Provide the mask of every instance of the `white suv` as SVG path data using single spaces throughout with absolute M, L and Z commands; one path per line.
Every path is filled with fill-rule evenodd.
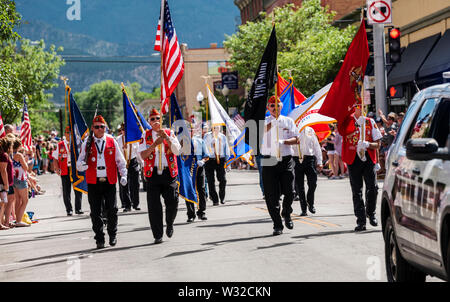
M 417 93 L 408 109 L 396 138 L 389 151 L 386 161 L 386 176 L 384 184 L 381 205 L 381 214 L 383 234 L 385 243 L 385 258 L 388 281 L 425 281 L 426 275 L 436 276 L 448 281 L 450 277 L 450 189 L 450 139 L 449 135 L 450 119 L 450 83 L 432 86 Z

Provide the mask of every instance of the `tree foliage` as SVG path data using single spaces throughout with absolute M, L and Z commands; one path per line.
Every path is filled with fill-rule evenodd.
M 10 0 L 0 0 L 0 39 L 2 44 L 7 41 L 14 40 L 21 37 L 15 32 L 14 33 L 14 29 L 20 22 L 20 15 L 16 11 L 15 2 Z
M 319 0 L 305 0 L 300 8 L 294 9 L 292 4 L 279 8 L 275 8 L 273 18 L 276 27 L 278 46 L 278 70 L 286 79 L 289 75 L 288 70 L 291 70 L 295 86 L 304 94 L 308 96 L 333 80 L 340 67 L 340 62 L 345 56 L 348 47 L 351 42 L 356 30 L 354 26 L 349 26 L 344 29 L 340 29 L 331 25 L 335 13 L 329 11 L 328 7 L 322 7 Z M 248 78 L 253 79 L 272 29 L 272 17 L 261 12 L 261 21 L 249 22 L 239 27 L 239 31 L 235 34 L 227 37 L 224 46 L 231 55 L 230 62 L 235 70 L 239 72 L 241 83 L 245 85 Z
M 123 101 L 121 84 L 112 82 L 110 79 L 102 82 L 91 85 L 89 91 L 78 92 L 74 92 L 74 97 L 89 127 L 91 124 L 98 104 L 98 110 L 97 114 L 102 115 L 105 119 L 110 129 L 115 130 L 117 126 L 123 121 Z M 132 83 L 124 87 L 128 95 L 136 105 L 142 102 L 143 100 L 152 98 L 152 94 L 141 91 L 141 85 L 138 83 Z

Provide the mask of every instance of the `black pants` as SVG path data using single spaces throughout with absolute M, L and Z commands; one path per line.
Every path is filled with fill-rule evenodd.
M 209 195 L 214 204 L 219 204 L 219 197 L 221 202 L 225 199 L 226 177 L 225 166 L 224 168 L 225 162 L 225 158 L 220 158 L 219 165 L 215 158 L 211 158 L 205 163 L 205 168 L 206 176 L 208 184 Z M 215 185 L 215 179 L 214 172 L 216 172 L 217 179 L 219 182 L 219 195 L 218 197 Z
M 102 207 L 107 217 L 107 231 L 110 238 L 115 238 L 117 231 L 117 224 L 118 220 L 117 215 L 118 210 L 116 196 L 116 185 L 108 182 L 99 182 L 98 179 L 96 184 L 88 184 L 88 198 L 91 212 L 90 215 L 92 222 L 92 228 L 95 234 L 95 238 L 96 242 L 104 242 L 104 238 L 102 214 Z
M 63 194 L 63 199 L 67 214 L 68 213 L 73 211 L 73 210 L 71 202 L 71 192 L 72 184 L 70 179 L 70 175 L 61 175 L 62 186 Z M 82 192 L 80 192 L 76 190 L 74 190 L 75 198 L 75 208 L 76 212 L 81 211 L 82 199 Z
M 162 175 L 157 175 L 157 167 L 155 167 L 153 171 L 152 176 L 147 178 L 147 198 L 148 212 L 150 224 L 154 238 L 157 239 L 162 238 L 163 234 L 163 217 L 162 204 L 160 198 L 161 194 L 163 196 L 166 212 L 166 226 L 173 226 L 178 210 L 178 195 L 177 190 L 178 186 L 176 181 L 177 177 L 171 177 L 168 167 L 164 169 Z
M 300 204 L 302 212 L 306 212 L 307 204 L 313 207 L 314 203 L 314 196 L 317 185 L 316 156 L 309 156 L 305 155 L 301 164 L 298 157 L 294 157 L 295 165 L 295 188 L 300 200 Z M 304 178 L 306 174 L 308 188 L 308 192 L 305 198 L 305 193 Z
M 374 169 L 374 164 L 370 158 L 368 153 L 366 151 L 366 161 L 362 162 L 357 154 L 353 163 L 354 164 L 348 166 L 350 182 L 351 185 L 355 216 L 357 217 L 357 224 L 366 224 L 366 215 L 371 216 L 375 215 L 377 195 L 377 190 L 376 173 Z M 366 205 L 363 200 L 362 195 L 363 179 L 366 187 L 365 193 Z
M 266 203 L 269 213 L 274 223 L 274 229 L 283 229 L 281 215 L 285 218 L 290 218 L 290 214 L 292 213 L 292 204 L 294 196 L 294 162 L 291 156 L 284 156 L 280 162 L 273 166 L 265 165 L 262 166 L 262 176 Z M 280 204 L 279 200 L 282 193 L 284 195 L 282 212 L 280 217 Z
M 132 207 L 135 208 L 139 206 L 139 166 L 136 158 L 132 158 L 129 163 L 127 178 L 127 185 L 123 186 L 119 184 L 119 194 L 121 201 L 122 207 L 128 209 Z M 119 180 L 120 179 L 120 175 L 118 171 Z
M 197 215 L 200 216 L 205 213 L 206 208 L 205 189 L 205 176 L 204 167 L 198 167 L 197 169 L 196 182 L 196 187 L 198 195 L 198 200 L 199 204 L 198 208 Z M 186 201 L 187 213 L 188 218 L 195 218 L 195 204 L 190 202 Z

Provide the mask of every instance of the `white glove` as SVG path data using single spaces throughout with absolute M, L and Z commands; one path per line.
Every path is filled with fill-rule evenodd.
M 88 169 L 88 165 L 84 162 L 82 162 L 80 167 L 78 167 L 78 171 L 83 172 L 87 170 Z
M 197 160 L 197 164 L 199 167 L 203 167 L 205 163 L 203 160 L 199 160 L 198 162 Z
M 370 145 L 370 143 L 366 141 L 360 141 L 362 140 L 358 141 L 358 145 L 357 147 L 358 151 L 360 150 L 364 150 L 364 151 L 368 149 Z
M 364 116 L 360 116 L 357 120 L 358 125 L 360 126 L 364 124 L 365 120 Z
M 284 145 L 285 144 L 285 140 L 279 140 L 279 146 Z
M 127 178 L 122 176 L 120 180 L 120 183 L 122 186 L 126 186 L 127 184 Z
M 375 168 L 375 172 L 379 171 L 381 168 L 380 164 L 378 163 L 376 163 L 374 170 Z
M 228 166 L 226 169 L 227 172 L 230 172 L 231 170 L 231 166 Z

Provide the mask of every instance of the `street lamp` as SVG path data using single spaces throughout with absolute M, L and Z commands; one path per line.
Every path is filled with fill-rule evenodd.
M 226 110 L 227 114 L 229 114 L 228 101 L 228 97 L 230 90 L 227 86 L 226 83 L 221 91 L 224 96 L 225 96 L 226 100 Z
M 202 106 L 202 103 L 204 99 L 204 97 L 201 91 L 199 91 L 196 97 L 197 101 L 198 101 L 200 106 Z

